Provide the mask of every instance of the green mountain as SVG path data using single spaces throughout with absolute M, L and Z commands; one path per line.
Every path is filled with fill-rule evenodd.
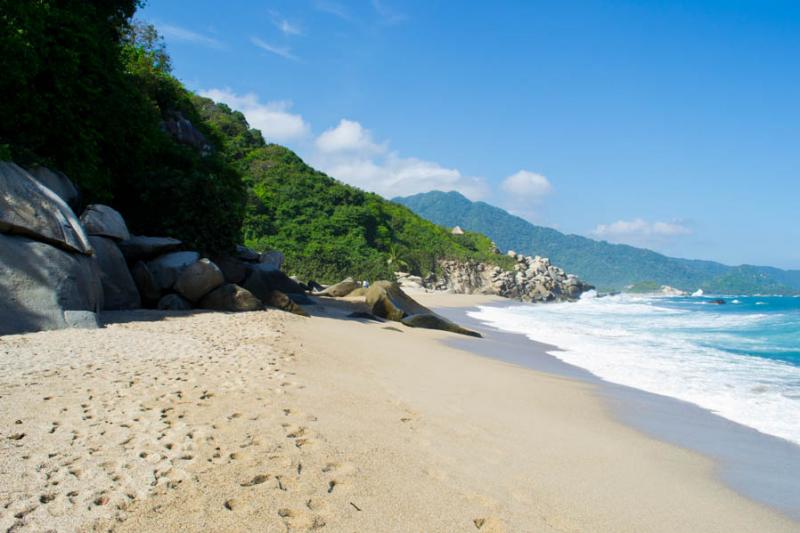
M 733 267 L 710 261 L 692 260 L 673 258 L 645 249 L 599 241 L 576 235 L 568 235 L 553 229 L 534 225 L 501 209 L 482 202 L 473 202 L 456 192 L 431 191 L 394 200 L 435 223 L 448 227 L 457 226 L 486 234 L 503 250 L 511 249 L 529 255 L 547 256 L 557 265 L 604 290 L 619 290 L 632 285 L 651 283 L 667 285 L 689 291 L 701 288 L 706 292 L 732 294 L 785 294 L 800 293 L 800 271 L 786 271 L 774 268 L 745 265 Z

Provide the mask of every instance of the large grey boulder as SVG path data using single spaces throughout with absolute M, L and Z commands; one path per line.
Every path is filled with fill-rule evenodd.
M 237 258 L 226 255 L 212 256 L 212 260 L 222 272 L 226 283 L 241 284 L 247 276 L 249 264 Z
M 200 259 L 199 254 L 195 252 L 172 252 L 152 260 L 147 263 L 147 267 L 153 276 L 157 286 L 162 290 L 167 290 L 172 288 L 183 269 L 196 262 Z
M 365 297 L 366 303 L 371 313 L 379 317 L 401 322 L 406 326 L 443 330 L 476 337 L 482 337 L 479 333 L 464 328 L 435 313 L 426 307 L 420 304 L 407 295 L 396 282 L 382 281 L 377 281 L 370 286 Z
M 112 310 L 135 309 L 141 307 L 141 301 L 139 292 L 124 257 L 113 240 L 105 237 L 91 235 L 89 238 L 95 251 L 97 261 L 100 271 L 100 277 L 103 289 L 104 299 L 103 309 Z
M 131 269 L 131 274 L 138 290 L 143 303 L 149 306 L 155 305 L 159 300 L 161 296 L 161 291 L 156 282 L 155 279 L 143 261 L 137 261 Z
M 157 307 L 159 310 L 182 311 L 192 310 L 192 304 L 188 301 L 179 295 L 174 293 L 170 293 L 162 297 L 158 302 Z
M 183 241 L 167 237 L 131 236 L 129 239 L 119 242 L 118 245 L 123 254 L 128 261 L 132 262 L 151 259 L 167 253 L 175 251 L 181 247 Z
M 223 311 L 253 311 L 263 309 L 263 303 L 251 293 L 243 288 L 233 284 L 226 284 L 219 287 L 208 294 L 200 301 L 199 306 L 204 309 Z
M 53 171 L 45 167 L 38 165 L 33 165 L 26 169 L 33 177 L 43 185 L 51 190 L 56 194 L 73 209 L 77 208 L 80 200 L 80 195 L 78 190 L 69 178 L 61 172 Z
M 188 266 L 180 272 L 173 288 L 190 302 L 196 302 L 211 291 L 225 283 L 224 275 L 216 265 L 208 259 L 204 258 Z
M 349 277 L 344 280 L 314 294 L 318 296 L 342 297 L 346 296 L 361 286 L 361 284 Z
M 245 288 L 262 300 L 266 300 L 268 293 L 273 290 L 277 290 L 289 294 L 302 294 L 305 292 L 303 287 L 284 273 L 279 271 L 267 271 L 257 268 L 252 269 L 243 286 Z
M 251 262 L 258 262 L 260 259 L 260 254 L 257 252 L 243 245 L 236 245 L 236 257 L 242 261 Z
M 119 212 L 108 206 L 100 204 L 91 204 L 83 212 L 80 219 L 88 235 L 97 235 L 114 239 L 120 241 L 129 240 L 131 236 L 124 220 Z
M 283 253 L 279 251 L 268 251 L 261 254 L 259 258 L 259 263 L 265 268 L 269 268 L 278 271 L 282 269 L 285 259 L 285 257 Z
M 15 164 L 8 162 L 0 162 L 0 232 L 23 235 L 35 240 L 47 243 L 67 251 L 91 255 L 92 249 L 87 236 L 80 222 L 71 209 L 57 194 L 40 183 L 27 172 Z
M 0 234 L 0 335 L 73 327 L 97 327 L 96 313 L 103 307 L 103 293 L 99 271 L 95 258 L 81 254 L 70 253 L 51 245 L 22 236 Z

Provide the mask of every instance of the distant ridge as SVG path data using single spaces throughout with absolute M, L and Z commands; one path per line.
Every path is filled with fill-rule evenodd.
M 459 226 L 465 230 L 483 233 L 493 239 L 503 251 L 511 249 L 525 254 L 546 256 L 561 267 L 604 290 L 621 290 L 632 285 L 653 282 L 689 291 L 702 288 L 705 292 L 727 294 L 800 294 L 800 271 L 748 265 L 730 266 L 711 261 L 671 258 L 653 251 L 622 244 L 613 244 L 576 235 L 568 235 L 551 228 L 534 225 L 497 207 L 481 202 L 473 202 L 457 192 L 431 191 L 410 196 L 394 198 L 394 201 L 406 206 L 419 215 L 437 224 L 448 227 Z

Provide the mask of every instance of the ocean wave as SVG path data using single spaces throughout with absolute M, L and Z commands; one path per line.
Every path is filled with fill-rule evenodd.
M 527 335 L 531 339 L 560 347 L 552 355 L 570 364 L 586 369 L 605 380 L 692 402 L 729 419 L 770 434 L 800 443 L 800 367 L 781 359 L 780 352 L 791 353 L 795 333 L 791 333 L 788 345 L 774 346 L 768 338 L 742 335 L 741 330 L 759 331 L 774 324 L 777 316 L 764 313 L 732 313 L 696 311 L 663 307 L 651 299 L 621 295 L 582 300 L 575 304 L 526 305 L 506 307 L 482 307 L 469 315 L 498 329 Z M 776 352 L 774 358 L 756 356 Z

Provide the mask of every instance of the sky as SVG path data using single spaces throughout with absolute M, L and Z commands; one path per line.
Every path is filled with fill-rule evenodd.
M 176 75 L 191 89 L 240 110 L 267 140 L 291 147 L 310 164 L 345 182 L 391 197 L 435 190 L 458 190 L 470 198 L 500 206 L 535 223 L 594 238 L 646 247 L 674 256 L 800 269 L 800 2 L 763 0 L 559 1 L 316 0 L 196 1 L 149 0 L 137 17 L 155 25 L 166 40 Z

